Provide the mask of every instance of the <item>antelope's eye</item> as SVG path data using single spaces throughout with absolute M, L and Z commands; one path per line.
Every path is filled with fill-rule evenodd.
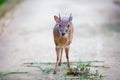
M 69 28 L 70 25 L 66 26 Z
M 58 26 L 61 28 L 61 25 Z

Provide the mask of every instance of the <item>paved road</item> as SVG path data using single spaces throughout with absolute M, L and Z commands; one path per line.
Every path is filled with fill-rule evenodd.
M 0 71 L 2 72 L 7 71 L 20 70 L 25 68 L 22 65 L 23 63 L 28 62 L 55 62 L 56 58 L 53 39 L 52 30 L 54 26 L 55 22 L 53 18 L 54 15 L 58 15 L 59 12 L 62 16 L 68 16 L 71 12 L 73 16 L 74 32 L 74 37 L 73 41 L 71 45 L 70 56 L 70 61 L 89 60 L 96 60 L 105 61 L 105 65 L 112 67 L 108 70 L 104 70 L 101 72 L 107 75 L 107 76 L 106 80 L 120 80 L 119 76 L 120 74 L 119 70 L 120 66 L 120 58 L 119 60 L 120 54 L 120 36 L 119 32 L 117 32 L 105 26 L 104 24 L 112 24 L 116 23 L 120 21 L 120 5 L 114 3 L 113 1 L 109 0 L 103 1 L 105 0 L 91 0 L 89 3 L 89 0 L 76 0 L 78 1 L 70 0 L 59 0 L 61 1 L 54 0 L 50 1 L 46 0 L 25 0 L 25 1 L 7 14 L 5 18 L 4 18 L 0 21 L 2 26 L 4 26 L 4 30 L 1 34 L 0 39 Z M 33 79 L 37 80 L 41 79 L 37 73 L 37 79 L 36 76 L 31 76 L 24 78 L 27 80 L 33 80 Z M 63 61 L 66 61 L 65 56 L 64 54 L 63 57 Z M 25 80 L 21 77 L 17 78 L 20 80 Z

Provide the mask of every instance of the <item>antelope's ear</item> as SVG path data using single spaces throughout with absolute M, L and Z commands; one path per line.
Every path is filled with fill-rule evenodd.
M 55 15 L 54 18 L 54 20 L 58 23 L 60 21 L 59 17 Z

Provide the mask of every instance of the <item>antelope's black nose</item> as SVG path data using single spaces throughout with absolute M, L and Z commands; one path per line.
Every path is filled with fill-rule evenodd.
M 66 33 L 62 33 L 62 36 L 66 35 L 64 34 Z

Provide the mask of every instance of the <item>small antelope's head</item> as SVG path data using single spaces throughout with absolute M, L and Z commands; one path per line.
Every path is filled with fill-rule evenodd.
M 59 13 L 59 17 L 55 15 L 54 18 L 56 22 L 57 25 L 56 26 L 58 27 L 59 31 L 61 37 L 67 38 L 68 36 L 69 30 L 71 26 L 71 22 L 73 18 L 71 15 L 71 13 L 69 17 L 61 17 Z

